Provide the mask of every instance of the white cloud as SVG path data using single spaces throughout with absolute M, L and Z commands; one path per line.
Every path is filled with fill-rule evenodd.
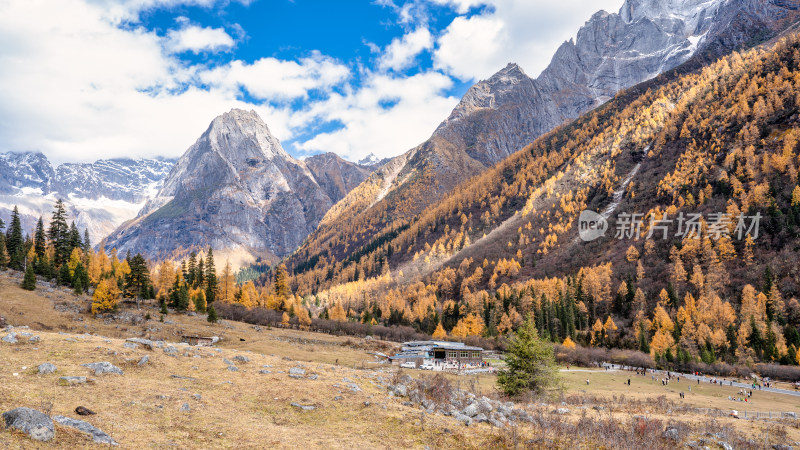
M 404 69 L 411 65 L 418 54 L 424 50 L 430 49 L 433 45 L 433 37 L 427 28 L 421 28 L 404 35 L 400 38 L 395 38 L 387 47 L 379 62 L 380 69 L 385 70 L 390 69 L 395 71 Z
M 441 93 L 452 85 L 452 79 L 434 71 L 403 78 L 373 73 L 366 84 L 359 90 L 348 95 L 334 95 L 327 101 L 316 105 L 305 113 L 310 117 L 315 117 L 327 121 L 339 121 L 345 125 L 342 129 L 327 133 L 322 133 L 307 141 L 298 144 L 299 148 L 307 152 L 322 151 L 332 151 L 356 161 L 373 152 L 380 157 L 395 156 L 426 140 L 457 103 L 459 99 L 445 96 Z
M 436 3 L 449 5 L 459 13 L 464 14 L 472 7 L 482 5 L 489 6 L 479 14 L 457 17 L 438 38 L 434 57 L 435 67 L 466 80 L 487 78 L 510 62 L 516 62 L 532 76 L 536 76 L 546 67 L 559 45 L 574 36 L 579 28 L 598 10 L 617 12 L 624 0 L 562 0 L 555 2 L 548 0 L 431 0 Z M 584 15 L 575 13 L 575 11 L 587 11 Z
M 128 30 L 120 29 L 106 17 L 107 10 L 95 4 L 77 0 L 22 0 L 0 2 L 0 103 L 0 140 L 3 150 L 41 150 L 55 161 L 92 160 L 103 157 L 139 155 L 146 156 L 178 156 L 189 146 L 214 116 L 235 106 L 248 106 L 223 91 L 205 91 L 184 86 L 196 69 L 184 66 L 163 53 L 162 39 L 155 34 L 139 28 Z
M 199 73 L 199 78 L 206 84 L 222 89 L 235 95 L 239 88 L 244 88 L 252 96 L 261 100 L 284 100 L 307 97 L 308 91 L 316 89 L 326 89 L 336 85 L 347 79 L 350 73 L 349 68 L 316 52 L 309 57 L 301 59 L 299 62 L 279 60 L 275 58 L 262 58 L 250 64 L 237 60 L 227 65 L 218 67 L 211 70 Z
M 167 41 L 165 45 L 167 49 L 174 53 L 178 53 L 186 51 L 192 51 L 193 53 L 208 52 L 214 52 L 230 49 L 234 47 L 235 43 L 234 39 L 222 28 L 201 27 L 194 25 L 189 25 L 178 29 L 170 30 L 167 35 Z

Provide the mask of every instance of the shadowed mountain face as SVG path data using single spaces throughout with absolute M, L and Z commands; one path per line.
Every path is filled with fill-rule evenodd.
M 708 61 L 775 33 L 798 13 L 798 2 L 783 0 L 627 0 L 618 13 L 597 12 L 578 32 L 577 38 L 561 45 L 549 65 L 536 79 L 527 76 L 518 65 L 510 64 L 491 77 L 472 86 L 446 120 L 441 123 L 429 140 L 386 163 L 332 208 L 291 263 L 295 265 L 316 254 L 326 242 L 340 242 L 342 252 L 334 248 L 332 257 L 340 257 L 388 230 L 395 220 L 412 217 L 436 202 L 458 185 L 519 150 L 539 136 L 611 99 L 618 91 L 650 79 L 695 57 Z
M 178 161 L 156 196 L 145 205 L 136 219 L 125 224 L 109 236 L 106 246 L 141 253 L 154 258 L 171 256 L 175 251 L 212 247 L 218 252 L 229 255 L 236 264 L 258 257 L 273 260 L 295 249 L 316 226 L 333 203 L 345 195 L 349 189 L 361 182 L 370 170 L 345 161 L 332 154 L 318 155 L 301 162 L 287 154 L 267 126 L 256 113 L 235 109 L 214 119 L 209 127 Z

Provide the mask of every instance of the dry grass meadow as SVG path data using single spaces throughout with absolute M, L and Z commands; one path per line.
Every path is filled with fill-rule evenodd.
M 406 399 L 389 396 L 386 390 L 397 370 L 380 363 L 374 352 L 391 353 L 396 343 L 278 329 L 262 329 L 237 322 L 207 323 L 204 316 L 168 315 L 163 323 L 154 307 L 125 307 L 126 316 L 151 314 L 140 323 L 94 318 L 85 312 L 89 300 L 58 289 L 29 292 L 19 289 L 15 274 L 0 271 L 0 313 L 14 326 L 26 325 L 42 340 L 37 343 L 0 344 L 0 412 L 24 405 L 44 412 L 78 418 L 73 409 L 80 405 L 96 411 L 98 415 L 81 417 L 111 435 L 123 448 L 621 448 L 673 448 L 675 444 L 661 437 L 666 425 L 678 426 L 682 441 L 697 440 L 710 433 L 721 436 L 737 448 L 752 448 L 800 440 L 796 421 L 747 421 L 701 415 L 693 407 L 733 408 L 725 390 L 716 386 L 694 385 L 681 404 L 675 383 L 666 388 L 646 377 L 631 376 L 632 386 L 626 386 L 628 372 L 562 372 L 563 394 L 546 400 L 530 398 L 522 404 L 534 420 L 501 429 L 482 423 L 467 427 L 442 414 L 424 414 L 418 405 L 409 405 Z M 89 448 L 97 446 L 85 435 L 57 425 L 56 438 L 47 444 L 35 442 L 18 432 L 0 431 L 0 448 Z M 134 336 L 177 343 L 183 334 L 214 335 L 224 338 L 213 348 L 175 344 L 179 354 L 171 357 L 161 349 L 125 348 L 125 339 Z M 757 394 L 747 410 L 800 411 L 800 399 L 774 394 Z M 452 386 L 497 399 L 494 376 L 448 376 Z M 126 371 L 124 375 L 95 375 L 80 364 L 107 360 Z M 60 386 L 57 381 L 60 376 L 88 376 L 91 381 L 83 386 Z M 287 371 L 298 366 L 318 379 L 292 379 Z M 57 372 L 46 375 L 37 374 L 36 366 L 46 361 L 57 365 Z M 310 412 L 291 406 L 292 402 L 316 406 Z M 234 362 L 239 371 L 229 371 L 225 359 Z M 406 371 L 414 377 L 431 376 L 426 372 Z M 138 367 L 138 360 L 148 354 L 150 362 Z M 247 356 L 249 363 L 236 362 L 235 356 Z M 348 384 L 355 383 L 361 390 L 353 393 Z M 563 414 L 553 412 L 562 407 L 570 412 Z M 180 410 L 187 403 L 190 411 Z

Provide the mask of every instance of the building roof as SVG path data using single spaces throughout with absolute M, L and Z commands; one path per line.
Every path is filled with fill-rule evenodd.
M 480 347 L 468 346 L 460 342 L 454 342 L 434 340 L 427 341 L 411 341 L 403 343 L 402 348 L 405 351 L 427 351 L 439 349 L 440 350 L 459 350 L 482 351 L 484 350 Z

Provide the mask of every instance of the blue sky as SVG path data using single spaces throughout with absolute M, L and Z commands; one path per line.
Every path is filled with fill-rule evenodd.
M 623 0 L 400 0 L 355 1 L 263 0 L 7 0 L 0 2 L 0 110 L 0 151 L 42 151 L 55 162 L 86 161 L 115 156 L 180 156 L 216 116 L 234 107 L 256 110 L 291 154 L 298 157 L 330 150 L 355 161 L 372 152 L 382 157 L 398 155 L 425 140 L 475 81 L 486 78 L 513 60 L 534 77 L 544 68 L 560 43 L 574 36 L 581 25 L 598 9 L 617 12 Z

